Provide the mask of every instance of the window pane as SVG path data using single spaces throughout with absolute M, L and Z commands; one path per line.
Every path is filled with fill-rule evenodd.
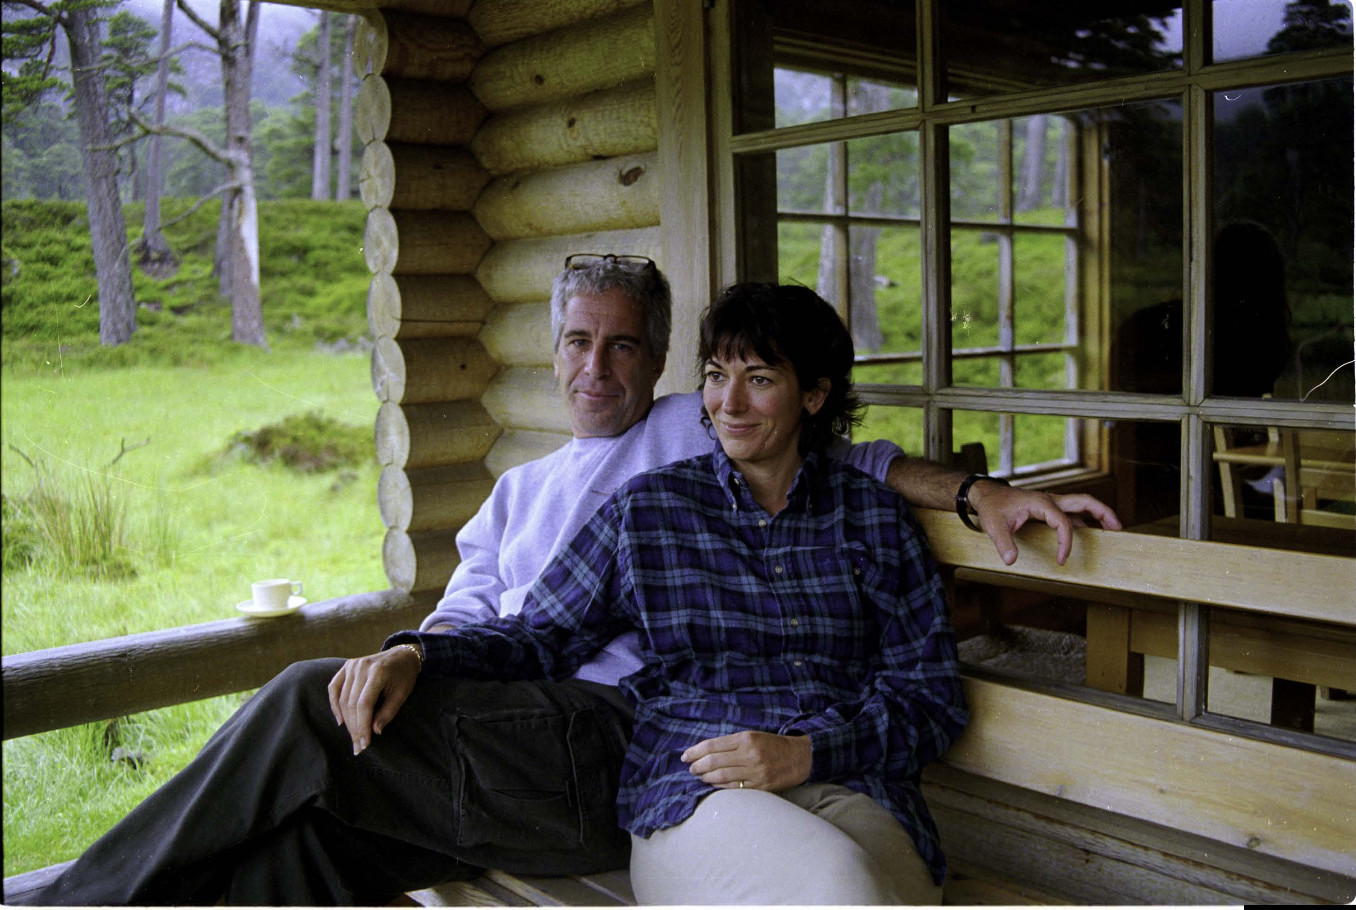
M 852 438 L 857 442 L 882 439 L 894 442 L 910 455 L 917 456 L 923 452 L 923 415 L 921 409 L 879 405 L 870 405 L 865 410 L 863 423 L 853 431 Z M 863 368 L 859 367 L 854 373 L 854 382 L 884 381 L 879 379 L 870 379 L 862 374 Z M 898 365 L 887 369 L 899 370 Z M 867 370 L 877 370 L 882 368 L 865 368 Z
M 1212 427 L 1212 495 L 1213 501 L 1212 540 L 1229 543 L 1356 557 L 1356 444 L 1351 433 L 1342 431 L 1236 426 Z
M 1126 530 L 1172 537 L 1179 537 L 1180 519 L 1181 444 L 1179 423 L 1118 420 L 1105 422 L 1105 431 L 1109 448 L 1109 467 L 1115 486 L 1114 499 L 1106 501 L 1115 508 Z
M 963 124 L 950 127 L 948 131 L 950 150 L 950 179 L 952 218 L 959 220 L 997 220 L 1000 216 L 1000 195 L 1003 185 L 1000 175 L 1000 136 L 1001 122 Z
M 908 361 L 910 362 L 883 364 L 859 364 L 853 369 L 852 379 L 855 384 L 875 383 L 880 384 L 920 386 L 923 378 L 921 361 Z
M 1214 33 L 1213 58 L 1216 63 L 1245 58 L 1327 48 L 1351 48 L 1353 42 L 1350 3 L 1337 0 L 1297 3 L 1292 0 L 1214 0 L 1212 6 Z
M 841 142 L 778 150 L 776 154 L 777 198 L 779 211 L 829 213 L 844 214 L 846 202 L 832 177 L 842 166 Z
M 1075 265 L 1070 261 L 1075 251 L 1063 235 L 1051 233 L 1034 234 L 1018 232 L 1013 236 L 1014 284 L 1014 320 L 1015 340 L 1017 344 L 1063 343 L 1065 339 L 1065 324 L 1071 290 L 1068 285 L 1069 271 Z
M 941 55 L 946 65 L 945 84 L 948 97 L 961 98 L 1102 80 L 1113 77 L 1151 73 L 1181 67 L 1181 3 L 1150 4 L 1148 14 L 1107 17 L 1102 14 L 1105 4 L 1029 2 L 1006 0 L 975 0 L 969 3 L 941 3 Z
M 1107 171 L 1106 262 L 1110 270 L 1107 301 L 1097 301 L 1102 292 L 1091 273 L 1081 283 L 1085 324 L 1092 325 L 1104 320 L 1110 328 L 1109 363 L 1102 365 L 1100 349 L 1084 337 L 1084 358 L 1090 369 L 1084 387 L 1175 395 L 1181 392 L 1181 354 L 1183 334 L 1181 303 L 1183 297 L 1182 126 L 1180 102 L 1164 101 L 1094 113 L 1088 130 L 1105 140 L 1097 160 L 1085 155 L 1085 164 Z M 1096 192 L 1096 188 L 1085 182 L 1081 191 Z
M 951 313 L 952 346 L 954 351 L 996 347 L 999 342 L 999 323 L 998 319 L 1000 262 L 1000 236 L 995 232 L 956 228 L 951 233 L 951 270 L 952 274 Z M 962 379 L 959 361 L 954 368 L 956 384 L 966 384 Z
M 1070 118 L 1051 115 L 1038 115 L 1014 120 L 1013 143 L 1013 167 L 1014 220 L 1020 224 L 1060 225 L 1073 222 L 1070 207 L 1077 196 L 1068 192 L 1076 126 Z
M 849 4 L 836 4 L 828 16 L 822 0 L 778 0 L 774 3 L 742 3 L 735 5 L 736 44 L 742 76 L 736 98 L 735 132 L 746 132 L 917 106 L 915 55 L 916 51 L 914 3 L 894 0 L 856 0 Z
M 851 307 L 850 323 L 857 354 L 918 352 L 921 348 L 921 305 L 922 283 L 920 273 L 919 229 L 915 227 L 885 228 L 853 225 L 849 230 Z
M 1353 398 L 1352 344 L 1353 278 L 1352 79 L 1347 78 L 1215 93 L 1215 257 L 1214 394 L 1230 396 L 1263 396 L 1351 402 Z
M 823 264 L 826 275 L 832 275 L 837 261 L 832 240 L 832 228 L 812 224 L 779 222 L 777 254 L 779 281 L 785 283 L 794 281 L 811 288 L 817 287 L 821 264 L 821 250 L 828 258 Z M 822 294 L 829 302 L 837 304 L 836 294 Z
M 1320 734 L 1349 741 L 1356 740 L 1356 628 L 1215 608 L 1210 611 L 1209 675 L 1207 711 L 1275 726 Z
M 917 219 L 920 215 L 920 207 L 918 135 L 914 132 L 904 132 L 847 141 L 849 209 L 853 215 L 895 217 Z

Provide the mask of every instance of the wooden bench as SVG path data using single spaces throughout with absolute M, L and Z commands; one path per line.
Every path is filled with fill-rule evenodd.
M 953 868 L 943 899 L 952 904 L 1346 902 L 1356 895 L 1356 822 L 1334 808 L 1356 800 L 1356 757 L 1302 750 L 1155 716 L 1128 700 L 1121 710 L 967 672 L 964 679 L 972 713 L 971 727 L 942 759 L 924 772 L 924 789 Z M 953 514 L 920 511 L 937 560 L 960 578 L 1072 591 L 1096 590 L 1096 599 L 1148 610 L 1144 597 L 1218 605 L 1265 623 L 1318 619 L 1348 633 L 1356 622 L 1356 558 L 1310 557 L 1298 576 L 1267 550 L 1124 533 L 1079 531 L 1068 566 L 1054 564 L 1054 534 L 1040 527 L 1022 531 L 1018 564 L 1004 568 L 986 537 L 964 528 Z M 138 648 L 136 638 L 5 659 L 5 737 L 146 710 L 153 680 L 176 679 L 173 691 L 156 693 L 158 705 L 259 685 L 280 668 L 254 662 L 250 648 L 266 650 L 274 661 L 339 653 L 362 653 L 368 639 L 417 620 L 429 606 L 389 591 L 362 610 L 315 604 L 294 628 L 227 620 L 207 642 L 185 630 L 154 634 L 161 647 Z M 425 905 L 615 905 L 635 902 L 624 870 L 591 876 L 527 877 L 491 870 L 476 879 L 411 893 L 408 902 Z M 55 873 L 57 866 L 5 880 L 12 896 Z M 342 648 L 325 648 L 338 639 L 307 630 L 328 623 L 344 630 Z M 1151 609 L 1169 623 L 1146 634 L 1157 642 L 1177 618 Z M 307 641 L 304 648 L 278 646 L 286 631 Z M 1352 660 L 1333 653 L 1335 672 L 1349 672 Z M 1279 603 L 1293 616 L 1280 620 L 1270 615 Z M 59 710 L 59 722 L 46 721 L 46 712 Z M 119 690 L 137 696 L 120 702 Z

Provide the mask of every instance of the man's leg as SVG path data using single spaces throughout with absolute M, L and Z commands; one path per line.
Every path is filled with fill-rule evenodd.
M 515 751 L 513 731 L 608 729 L 599 758 L 583 761 L 584 771 L 609 764 L 613 790 L 621 755 L 611 741 L 620 727 L 622 749 L 629 734 L 629 717 L 617 717 L 606 686 L 592 692 L 585 684 L 490 683 L 465 680 L 421 680 L 398 716 L 361 756 L 353 756 L 350 738 L 331 715 L 325 686 L 342 661 L 328 660 L 295 664 L 259 692 L 211 738 L 198 757 L 97 842 L 32 902 L 72 904 L 212 902 L 230 886 L 233 897 L 249 889 L 222 869 L 255 855 L 270 841 L 279 841 L 267 855 L 275 871 L 252 880 L 305 889 L 307 893 L 252 894 L 250 902 L 327 903 L 366 888 L 361 863 L 330 864 L 335 880 L 316 880 L 314 850 L 371 855 L 394 881 L 404 881 L 401 856 L 410 858 L 411 888 L 428 883 L 429 853 L 446 855 L 448 878 L 468 856 L 493 862 L 500 844 L 517 844 L 516 838 L 479 838 L 473 849 L 463 851 L 465 816 L 474 806 L 462 798 L 482 776 L 472 753 L 478 739 L 465 733 L 478 722 L 500 733 L 497 748 L 525 766 L 539 763 L 532 751 Z M 557 766 L 572 759 L 568 746 L 540 759 L 546 789 L 578 790 L 572 769 Z M 563 849 L 543 862 L 568 862 L 578 857 Z M 597 846 L 598 836 L 572 845 L 576 853 Z M 311 820 L 309 831 L 294 830 L 299 812 Z M 541 737 L 525 735 L 525 750 L 541 748 Z M 363 831 L 375 836 L 370 853 L 361 848 Z M 379 849 L 390 842 L 411 845 L 410 851 Z M 516 848 L 506 848 L 508 859 L 519 859 Z M 575 802 L 576 818 L 586 808 Z

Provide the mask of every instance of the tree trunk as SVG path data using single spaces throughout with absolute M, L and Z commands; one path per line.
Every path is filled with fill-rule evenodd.
M 226 251 L 220 278 L 229 283 L 232 308 L 232 339 L 238 342 L 267 347 L 262 315 L 259 282 L 259 253 L 257 208 L 253 183 L 249 105 L 253 42 L 257 28 L 259 0 L 252 0 L 244 28 L 239 17 L 239 0 L 221 0 L 219 9 L 218 46 L 221 59 L 226 123 L 226 150 L 230 158 L 230 175 L 235 187 L 227 191 L 223 199 Z
M 101 345 L 117 345 L 128 341 L 136 329 L 136 308 L 126 241 L 126 230 L 117 178 L 119 167 L 117 152 L 107 147 L 113 143 L 108 121 L 106 88 L 100 63 L 101 43 L 97 19 L 94 10 L 77 8 L 65 11 L 63 25 L 69 42 L 74 98 L 79 130 L 88 215 L 98 287 Z
M 351 194 L 354 74 L 352 63 L 358 16 L 351 13 L 345 20 L 345 43 L 340 75 L 341 95 L 339 110 L 339 123 L 336 139 L 337 161 L 336 200 L 347 200 Z
M 311 198 L 315 200 L 326 200 L 330 199 L 331 150 L 332 146 L 331 125 L 331 75 L 330 18 L 328 12 L 321 11 L 316 45 L 317 55 L 316 82 L 314 88 L 316 110 L 313 152 L 313 174 Z
M 1022 181 L 1016 205 L 1016 211 L 1021 212 L 1028 211 L 1038 208 L 1042 202 L 1043 190 L 1041 177 L 1044 171 L 1048 114 L 1029 117 L 1027 124 Z
M 161 231 L 160 195 L 161 191 L 161 156 L 162 138 L 158 133 L 150 136 L 145 175 L 145 196 L 146 200 L 139 260 L 142 269 L 153 275 L 174 265 L 173 255 Z M 154 105 L 154 125 L 159 128 L 163 125 L 169 70 L 168 54 L 170 46 L 175 0 L 165 0 L 162 11 Z

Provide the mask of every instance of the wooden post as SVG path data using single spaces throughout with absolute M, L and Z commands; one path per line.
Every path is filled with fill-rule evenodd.
M 474 274 L 495 302 L 537 302 L 549 299 L 553 280 L 563 267 L 564 257 L 577 252 L 606 252 L 644 255 L 653 259 L 663 267 L 659 228 L 635 229 L 507 241 L 495 244 L 483 258 Z
M 450 146 L 467 145 L 488 114 L 464 84 L 385 77 L 373 74 L 365 77 L 359 88 L 355 121 L 359 136 L 364 143 L 380 140 Z
M 487 48 L 465 19 L 425 15 L 386 8 L 370 15 L 364 21 L 361 42 L 366 70 L 376 74 L 439 81 L 465 81 Z
M 383 562 L 388 579 L 394 588 L 411 593 L 441 590 L 446 586 L 459 559 L 455 544 L 456 530 L 442 530 L 411 533 L 392 529 L 387 532 L 383 544 Z
M 529 4 L 519 0 L 480 0 L 467 12 L 466 17 L 482 40 L 492 48 L 582 21 L 610 15 L 643 0 L 535 0 Z
M 539 367 L 512 367 L 502 371 L 484 392 L 480 400 L 488 413 L 500 426 L 538 431 L 572 433 L 569 411 L 563 404 L 556 380 L 551 369 Z
M 478 337 L 487 350 L 497 361 L 506 366 L 549 366 L 553 363 L 554 345 L 550 322 L 549 304 L 545 303 L 503 304 L 491 312 Z

